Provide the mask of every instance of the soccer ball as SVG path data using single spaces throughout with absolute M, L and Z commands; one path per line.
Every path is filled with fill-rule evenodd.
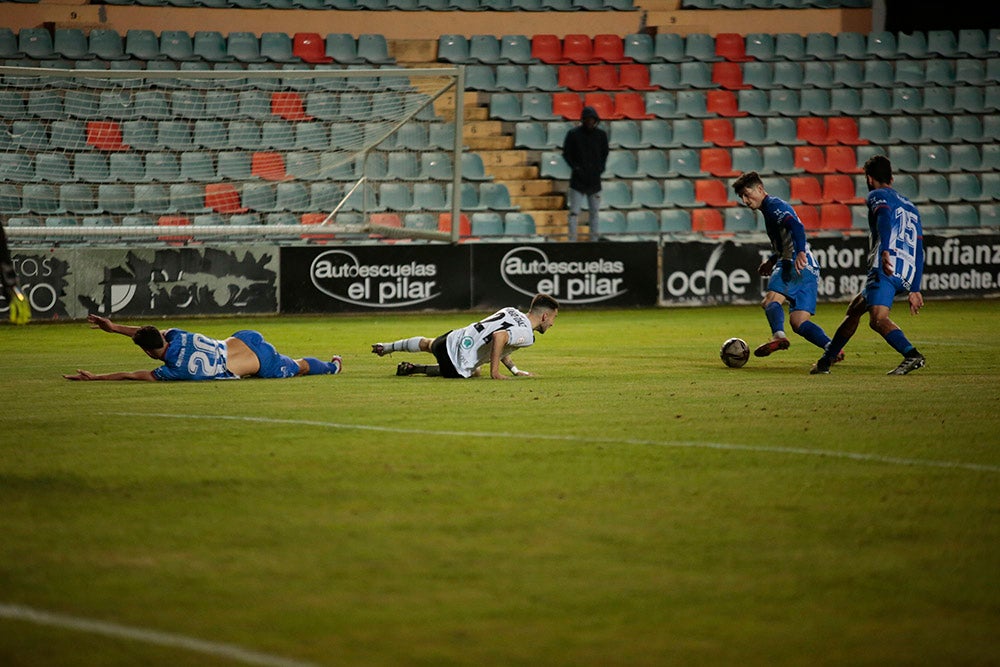
M 720 357 L 725 365 L 732 368 L 739 368 L 745 365 L 749 359 L 750 351 L 748 344 L 743 340 L 739 338 L 730 338 L 723 343 L 720 352 Z

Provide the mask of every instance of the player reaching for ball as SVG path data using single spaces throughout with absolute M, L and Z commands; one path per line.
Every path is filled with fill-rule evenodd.
M 758 173 L 752 170 L 741 175 L 731 186 L 746 207 L 763 213 L 766 232 L 773 248 L 770 257 L 759 265 L 758 274 L 769 277 L 766 293 L 762 305 L 772 333 L 771 339 L 754 350 L 754 356 L 765 357 L 776 351 L 789 349 L 790 343 L 785 332 L 784 302 L 789 303 L 789 318 L 793 331 L 826 352 L 831 340 L 821 327 L 811 321 L 816 309 L 819 275 L 819 267 L 809 248 L 804 227 L 791 205 L 777 197 L 768 194 Z M 833 362 L 844 359 L 839 350 L 832 356 Z
M 153 326 L 136 327 L 116 324 L 107 318 L 92 314 L 87 317 L 94 328 L 127 336 L 152 359 L 162 361 L 163 365 L 153 370 L 96 374 L 83 370 L 71 375 L 64 375 L 65 379 L 79 381 L 110 380 L 138 380 L 143 381 L 240 379 L 244 377 L 287 378 L 303 375 L 328 375 L 340 373 L 342 367 L 341 358 L 335 355 L 329 363 L 310 357 L 294 359 L 280 353 L 256 331 L 242 329 L 223 341 L 175 328 L 160 330 Z
M 387 343 L 372 344 L 372 353 L 382 356 L 396 352 L 428 352 L 434 355 L 438 363 L 433 365 L 417 365 L 404 361 L 397 366 L 397 375 L 423 374 L 448 378 L 467 378 L 478 374 L 479 367 L 488 362 L 492 379 L 507 379 L 500 371 L 501 363 L 515 376 L 528 376 L 532 374 L 516 368 L 510 356 L 514 350 L 532 345 L 535 331 L 543 335 L 553 324 L 558 312 L 558 301 L 546 294 L 536 294 L 526 314 L 513 307 L 504 308 L 484 319 L 462 328 L 447 332 L 434 339 L 418 336 Z

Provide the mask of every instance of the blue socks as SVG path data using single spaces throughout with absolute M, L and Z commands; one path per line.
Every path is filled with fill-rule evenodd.
M 815 324 L 809 319 L 799 326 L 797 333 L 811 343 L 816 346 L 822 349 L 826 348 L 830 340 L 822 328 Z
M 765 314 L 771 328 L 772 333 L 776 333 L 780 331 L 784 331 L 784 312 L 783 307 L 780 303 L 772 302 L 765 307 Z
M 884 337 L 887 343 L 903 356 L 905 356 L 915 348 L 908 340 L 903 333 L 901 329 L 896 329 Z
M 307 362 L 309 369 L 306 375 L 313 375 L 336 374 L 340 372 L 341 368 L 341 362 L 339 357 L 334 357 L 331 362 L 325 362 L 313 357 L 306 357 L 303 359 Z

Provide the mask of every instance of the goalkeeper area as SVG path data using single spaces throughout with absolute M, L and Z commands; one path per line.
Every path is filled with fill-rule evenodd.
M 63 69 L 39 67 L 0 67 L 0 208 L 13 240 L 115 242 L 124 240 L 215 241 L 348 242 L 387 239 L 458 241 L 460 212 L 491 178 L 462 154 L 463 75 L 461 68 L 333 67 L 276 70 L 233 64 L 233 68 L 162 70 L 115 69 L 116 64 L 136 65 L 130 61 L 111 61 L 111 69 Z

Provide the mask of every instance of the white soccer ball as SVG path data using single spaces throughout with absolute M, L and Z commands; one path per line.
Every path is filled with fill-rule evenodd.
M 748 345 L 743 339 L 733 337 L 727 340 L 723 344 L 720 351 L 720 356 L 724 364 L 731 368 L 739 368 L 745 365 L 749 359 L 750 355 L 750 350 Z

